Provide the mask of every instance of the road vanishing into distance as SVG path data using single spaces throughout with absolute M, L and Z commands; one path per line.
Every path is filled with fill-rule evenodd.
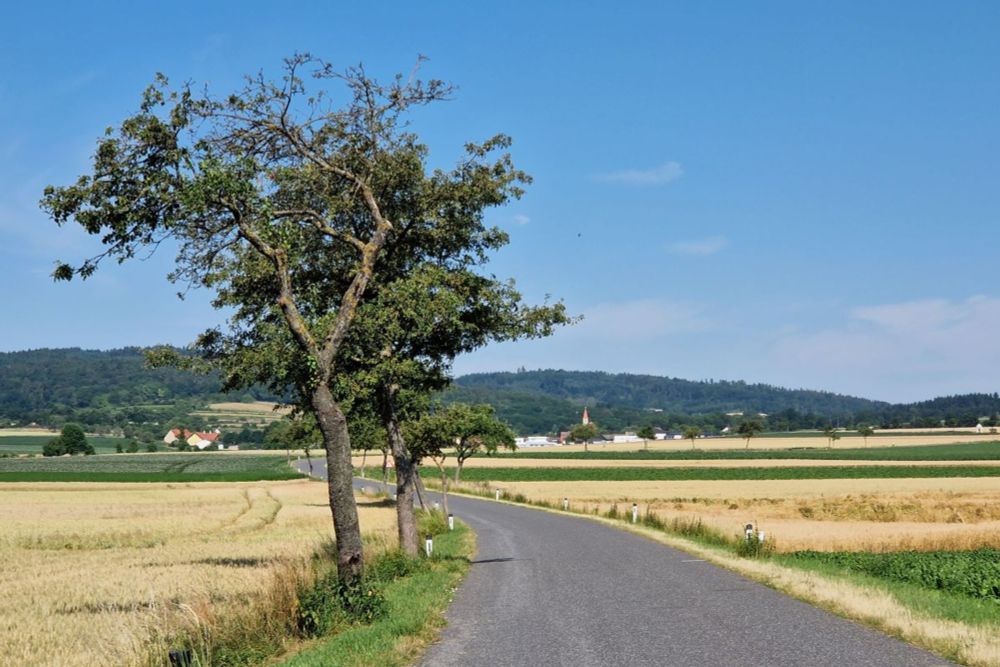
M 739 667 L 921 667 L 953 664 L 930 653 L 804 603 L 741 576 L 645 538 L 582 518 L 486 500 L 449 496 L 449 509 L 475 531 L 479 550 L 446 615 L 448 626 L 420 663 L 424 667 L 601 667 L 616 666 Z M 379 487 L 379 482 L 357 480 L 356 487 Z M 321 464 L 314 465 L 318 477 L 325 473 Z

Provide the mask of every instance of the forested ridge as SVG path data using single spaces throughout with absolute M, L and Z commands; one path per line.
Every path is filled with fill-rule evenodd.
M 998 394 L 963 394 L 907 404 L 895 404 L 821 391 L 793 389 L 735 381 L 696 381 L 647 375 L 552 370 L 484 373 L 461 376 L 443 398 L 447 402 L 491 403 L 500 417 L 520 433 L 553 433 L 579 421 L 582 406 L 588 406 L 592 419 L 606 430 L 619 430 L 647 425 L 673 431 L 691 423 L 711 432 L 765 412 L 767 429 L 778 431 L 865 423 L 881 427 L 972 426 L 986 416 L 985 425 L 993 425 L 1000 406 Z M 0 420 L 7 425 L 41 424 L 54 427 L 73 420 L 89 426 L 110 427 L 164 421 L 166 407 L 174 415 L 217 400 L 274 400 L 266 391 L 256 390 L 235 395 L 221 393 L 216 375 L 198 375 L 176 370 L 146 368 L 141 349 L 135 347 L 114 350 L 48 349 L 0 353 Z
M 0 418 L 5 423 L 55 425 L 70 421 L 91 425 L 116 425 L 129 422 L 140 423 L 154 420 L 163 413 L 158 407 L 172 407 L 179 403 L 202 404 L 216 400 L 240 400 L 244 395 L 222 394 L 218 376 L 195 374 L 168 368 L 160 369 L 147 368 L 140 348 L 131 347 L 106 351 L 84 350 L 78 348 L 46 349 L 0 353 Z M 252 398 L 269 398 L 265 392 L 248 392 Z

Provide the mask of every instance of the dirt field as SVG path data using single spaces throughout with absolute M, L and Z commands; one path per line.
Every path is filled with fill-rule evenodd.
M 171 635 L 183 629 L 213 632 L 215 620 L 229 612 L 267 608 L 261 599 L 287 594 L 303 574 L 305 561 L 332 532 L 325 485 L 304 481 L 239 484 L 158 485 L 146 484 L 0 484 L 0 591 L 0 664 L 24 666 L 140 665 L 148 651 L 161 648 Z M 394 512 L 369 500 L 359 500 L 362 524 L 374 549 L 394 545 Z
M 621 510 L 630 509 L 632 502 L 666 518 L 698 518 L 723 532 L 736 535 L 747 522 L 755 522 L 773 538 L 779 552 L 805 549 L 836 550 L 960 549 L 1000 545 L 1000 480 L 993 478 L 940 478 L 922 479 L 624 482 L 513 482 L 493 485 L 510 493 L 521 493 L 532 499 L 543 500 L 558 505 L 567 497 L 575 509 L 606 511 L 613 503 Z
M 59 431 L 41 428 L 4 428 L 0 430 L 0 438 L 9 436 L 10 437 L 39 436 L 54 436 L 59 435 Z

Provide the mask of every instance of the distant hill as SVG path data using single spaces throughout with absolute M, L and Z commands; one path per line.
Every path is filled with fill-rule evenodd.
M 446 400 L 488 402 L 495 405 L 499 415 L 521 433 L 551 432 L 577 422 L 583 405 L 587 405 L 594 420 L 603 427 L 611 430 L 648 425 L 674 430 L 686 424 L 697 424 L 708 430 L 719 429 L 740 419 L 726 413 L 767 414 L 767 429 L 779 431 L 821 427 L 831 424 L 843 426 L 865 423 L 883 427 L 974 426 L 983 416 L 991 426 L 1000 412 L 1000 397 L 996 394 L 969 394 L 945 397 L 909 404 L 896 404 L 821 391 L 785 388 L 739 381 L 695 381 L 647 375 L 555 370 L 471 374 L 460 377 Z
M 102 351 L 69 349 L 42 349 L 0 354 L 0 423 L 37 423 L 51 425 L 70 420 L 90 425 L 104 425 L 146 421 L 156 415 L 155 406 L 169 406 L 185 401 L 200 404 L 215 400 L 270 399 L 265 393 L 234 396 L 221 393 L 217 376 L 193 374 L 171 369 L 151 369 L 144 366 L 144 358 L 139 347 Z
M 865 423 L 881 426 L 972 426 L 982 417 L 994 417 L 1000 410 L 998 394 L 970 394 L 937 398 L 910 404 L 893 404 L 827 392 L 730 381 L 696 381 L 647 375 L 549 370 L 510 373 L 482 373 L 458 377 L 454 388 L 444 394 L 444 400 L 494 404 L 500 417 L 522 434 L 555 432 L 579 421 L 582 406 L 587 405 L 594 420 L 605 429 L 616 430 L 647 425 L 671 430 L 695 423 L 712 432 L 743 418 L 726 413 L 767 414 L 767 429 L 784 430 Z M 71 420 L 95 427 L 127 428 L 136 424 L 164 423 L 172 416 L 187 416 L 199 406 L 218 401 L 276 400 L 267 391 L 253 390 L 236 395 L 221 393 L 218 377 L 171 370 L 146 368 L 140 348 L 97 351 L 72 348 L 0 353 L 0 424 L 27 424 L 33 422 L 54 427 Z
M 581 405 L 615 405 L 641 409 L 657 409 L 667 412 L 690 414 L 739 411 L 772 413 L 789 409 L 804 413 L 837 414 L 862 412 L 887 407 L 888 403 L 820 391 L 782 388 L 765 384 L 750 384 L 740 381 L 695 381 L 649 375 L 553 370 L 471 374 L 458 378 L 457 384 L 462 387 L 540 394 L 567 399 Z

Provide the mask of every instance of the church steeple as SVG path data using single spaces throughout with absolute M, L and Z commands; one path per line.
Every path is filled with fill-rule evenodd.
M 588 410 L 586 406 L 585 407 L 582 416 L 582 424 L 586 425 L 590 423 L 590 420 Z

